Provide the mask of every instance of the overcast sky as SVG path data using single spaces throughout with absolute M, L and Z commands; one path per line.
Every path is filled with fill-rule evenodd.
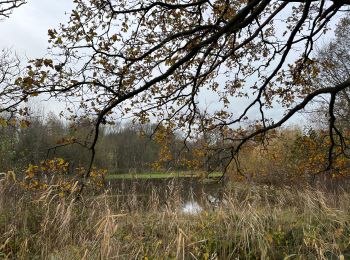
M 48 39 L 47 32 L 49 28 L 58 28 L 59 24 L 68 20 L 69 14 L 73 7 L 73 0 L 29 0 L 27 4 L 16 9 L 10 17 L 10 18 L 0 22 L 0 33 L 1 37 L 0 44 L 0 48 L 6 48 L 10 47 L 20 55 L 20 56 L 25 55 L 31 58 L 39 57 L 46 53 L 48 45 Z
M 58 28 L 60 23 L 68 21 L 70 12 L 73 8 L 73 0 L 29 0 L 28 3 L 14 10 L 13 14 L 8 18 L 0 22 L 0 35 L 2 36 L 0 39 L 0 49 L 7 48 L 11 48 L 24 61 L 28 59 L 40 58 L 47 53 L 48 41 L 48 29 L 54 28 Z M 39 105 L 39 101 L 32 101 L 36 110 L 50 111 L 57 114 L 62 110 L 64 110 L 65 104 L 52 100 L 48 103 L 46 102 Z

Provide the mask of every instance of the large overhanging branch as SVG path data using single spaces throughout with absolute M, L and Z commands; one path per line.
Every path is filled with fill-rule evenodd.
M 24 0 L 0 0 L 0 20 L 1 18 L 1 17 L 6 18 L 8 18 L 13 11 L 15 9 L 26 3 L 26 1 Z
M 230 156 L 222 159 L 226 161 L 224 171 L 224 175 L 229 167 L 234 161 L 239 173 L 246 177 L 241 171 L 239 167 L 239 158 L 238 160 L 239 153 L 246 143 L 258 136 L 264 135 L 269 132 L 280 127 L 284 124 L 297 113 L 301 111 L 316 98 L 322 95 L 328 94 L 331 96 L 329 104 L 329 135 L 331 143 L 328 152 L 328 164 L 323 170 L 324 173 L 332 169 L 334 160 L 339 155 L 346 155 L 346 146 L 342 132 L 336 127 L 336 118 L 334 114 L 334 107 L 336 96 L 341 92 L 350 88 L 350 77 L 349 79 L 335 86 L 323 88 L 317 90 L 309 94 L 299 103 L 292 108 L 279 120 L 267 126 L 266 125 L 240 138 L 235 138 L 225 137 L 225 139 L 230 141 L 233 145 L 230 147 L 216 148 L 217 152 L 230 150 Z M 334 151 L 337 144 L 336 143 L 335 137 L 339 138 L 342 151 L 340 154 L 335 154 Z
M 198 44 L 193 46 L 191 52 L 178 61 L 173 65 L 163 74 L 155 78 L 148 82 L 143 86 L 122 96 L 123 97 L 118 98 L 112 102 L 99 113 L 98 117 L 96 122 L 95 133 L 92 144 L 90 148 L 92 152 L 90 163 L 86 176 L 88 178 L 91 170 L 93 161 L 95 156 L 95 147 L 98 139 L 100 126 L 103 121 L 104 117 L 114 108 L 118 105 L 125 101 L 130 99 L 135 96 L 147 90 L 156 84 L 166 79 L 171 75 L 181 66 L 193 58 L 203 47 L 208 45 L 216 41 L 220 37 L 228 31 L 233 31 L 236 26 L 242 23 L 247 25 L 241 25 L 241 29 L 242 28 L 249 24 L 250 20 L 254 19 L 255 15 L 257 15 L 264 10 L 269 1 L 268 0 L 262 1 L 258 7 L 254 10 L 252 15 L 245 19 L 249 13 L 256 4 L 260 2 L 260 0 L 252 1 L 245 7 L 233 18 L 222 28 L 216 33 L 212 36 L 206 40 Z

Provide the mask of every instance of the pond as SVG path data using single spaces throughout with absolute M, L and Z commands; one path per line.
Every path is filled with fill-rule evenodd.
M 180 204 L 184 213 L 194 214 L 199 212 L 206 206 L 210 205 L 214 206 L 221 201 L 223 194 L 223 184 L 216 181 L 206 182 L 201 181 L 199 178 L 174 178 L 170 179 L 118 179 L 107 181 L 107 187 L 112 195 L 120 204 L 124 203 L 127 208 L 133 207 L 149 207 L 151 203 L 161 206 L 165 206 L 169 205 L 169 202 L 176 202 Z

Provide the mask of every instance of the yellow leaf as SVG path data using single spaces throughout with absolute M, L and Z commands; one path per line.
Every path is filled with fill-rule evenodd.
M 6 120 L 4 118 L 0 118 L 0 126 L 7 127 L 7 125 L 8 125 Z
M 25 120 L 21 120 L 20 122 L 20 126 L 21 128 L 25 128 L 29 127 L 30 123 L 29 121 Z

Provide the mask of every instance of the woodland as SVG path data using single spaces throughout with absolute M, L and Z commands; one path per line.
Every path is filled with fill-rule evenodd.
M 350 259 L 350 208 L 349 204 L 350 142 L 350 0 L 344 0 L 131 0 L 75 0 L 67 21 L 56 28 L 47 28 L 48 52 L 45 56 L 25 60 L 11 48 L 0 49 L 0 249 L 0 258 L 11 259 L 292 259 Z M 32 0 L 0 0 L 0 24 Z M 48 111 L 47 106 L 52 101 L 65 105 L 62 111 Z M 192 211 L 183 210 L 187 202 L 192 203 Z

